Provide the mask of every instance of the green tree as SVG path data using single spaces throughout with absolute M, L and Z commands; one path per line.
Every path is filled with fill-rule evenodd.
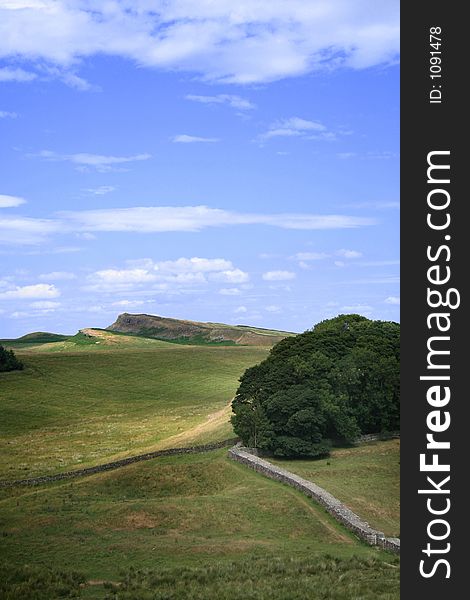
M 0 345 L 0 372 L 10 371 L 15 370 L 20 370 L 24 368 L 23 363 L 17 359 L 13 351 L 5 349 L 4 347 Z
M 310 330 L 293 338 L 286 338 L 274 347 L 265 361 L 247 370 L 240 380 L 240 385 L 232 405 L 234 414 L 232 421 L 235 431 L 246 445 L 254 446 L 280 456 L 320 456 L 326 454 L 331 440 L 353 441 L 360 434 L 397 429 L 399 425 L 399 324 L 370 320 L 358 315 L 341 315 L 333 319 L 323 321 Z

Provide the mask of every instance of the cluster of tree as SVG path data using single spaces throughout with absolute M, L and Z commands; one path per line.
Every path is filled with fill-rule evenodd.
M 397 430 L 399 426 L 399 325 L 393 322 L 373 321 L 359 315 L 350 314 L 323 321 L 310 330 L 295 337 L 286 338 L 273 347 L 267 359 L 258 365 L 246 370 L 232 404 L 234 430 L 246 446 L 255 447 L 278 456 L 294 456 L 317 457 L 327 455 L 332 442 L 351 442 L 361 434 Z
M 17 359 L 13 351 L 11 350 L 7 350 L 2 346 L 0 344 L 0 372 L 16 370 L 20 370 L 24 368 L 23 363 Z

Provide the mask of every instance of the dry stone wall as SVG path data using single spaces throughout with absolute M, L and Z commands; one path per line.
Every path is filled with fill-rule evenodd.
M 234 460 L 245 465 L 266 476 L 291 486 L 297 489 L 318 502 L 336 519 L 360 538 L 371 545 L 377 545 L 385 549 L 398 553 L 400 549 L 400 541 L 396 538 L 385 538 L 384 533 L 376 530 L 328 492 L 316 484 L 271 463 L 253 454 L 239 444 L 229 450 L 229 457 Z
M 55 481 L 80 477 L 123 467 L 127 465 L 142 461 L 150 460 L 154 458 L 182 454 L 200 453 L 231 446 L 238 441 L 238 438 L 232 438 L 223 441 L 202 445 L 187 447 L 166 449 L 133 456 L 119 460 L 110 462 L 95 466 L 56 474 L 40 476 L 32 478 L 9 481 L 0 481 L 0 488 L 19 486 L 33 486 Z

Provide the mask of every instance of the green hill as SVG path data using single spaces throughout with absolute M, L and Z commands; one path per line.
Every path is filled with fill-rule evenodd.
M 66 353 L 106 351 L 124 352 L 130 350 L 139 350 L 174 347 L 174 344 L 160 340 L 132 335 L 128 335 L 101 329 L 89 328 L 80 330 L 77 334 L 70 336 L 64 336 L 59 341 L 41 342 L 22 344 L 14 343 L 11 347 L 20 350 L 37 353 Z
M 120 340 L 116 345 L 94 344 L 95 338 L 80 334 L 79 344 L 70 340 L 15 351 L 24 365 L 24 370 L 0 375 L 1 382 L 0 407 L 0 450 L 1 456 L 0 479 L 13 479 L 100 463 L 115 458 L 161 448 L 222 439 L 233 436 L 230 424 L 230 402 L 234 395 L 239 377 L 248 366 L 258 363 L 267 355 L 267 348 L 236 346 L 186 346 L 105 332 L 105 335 Z
M 0 340 L 0 343 L 6 347 L 11 348 L 26 348 L 42 344 L 46 344 L 64 341 L 68 339 L 71 336 L 45 332 L 33 332 L 14 339 L 6 339 Z
M 246 597 L 255 600 L 275 600 L 317 598 L 380 600 L 398 600 L 399 574 L 397 558 L 361 543 L 337 524 L 322 508 L 292 488 L 266 478 L 228 459 L 225 449 L 205 454 L 167 457 L 129 466 L 118 471 L 93 475 L 78 481 L 52 484 L 33 489 L 3 490 L 0 504 L 4 521 L 0 558 L 10 564 L 5 580 L 22 565 L 30 565 L 21 576 L 26 580 L 20 598 L 28 597 L 28 585 L 37 587 L 37 579 L 45 581 L 46 564 L 63 573 L 78 571 L 83 574 L 81 580 L 90 582 L 80 597 L 132 600 L 156 598 L 178 600 L 239 600 Z M 103 581 L 114 582 L 116 597 L 109 582 L 104 590 Z M 35 581 L 30 572 L 34 566 L 38 570 Z M 56 598 L 60 594 L 45 594 L 39 597 Z
M 105 329 L 95 328 L 84 328 L 74 335 L 64 335 L 46 332 L 33 332 L 14 339 L 0 340 L 0 344 L 10 349 L 27 350 L 33 352 L 77 352 L 101 350 L 151 349 L 166 347 L 169 343 L 183 345 L 226 346 L 234 345 L 270 347 L 285 338 L 294 336 L 294 333 L 253 327 L 246 325 L 228 325 L 220 323 L 208 323 L 168 318 L 144 314 L 134 315 L 123 312 L 112 325 Z
M 122 313 L 117 319 L 107 330 L 186 344 L 223 344 L 227 345 L 234 344 L 240 345 L 271 346 L 287 337 L 296 335 L 290 332 L 258 328 L 244 325 L 233 326 L 219 323 L 208 323 L 168 318 L 152 315 Z

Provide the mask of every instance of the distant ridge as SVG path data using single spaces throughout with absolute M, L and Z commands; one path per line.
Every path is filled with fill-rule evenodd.
M 228 325 L 219 323 L 201 322 L 162 317 L 156 315 L 123 313 L 119 315 L 116 321 L 106 329 L 111 331 L 153 338 L 166 341 L 194 344 L 258 345 L 270 346 L 287 337 L 296 334 L 289 332 L 252 327 L 245 325 Z
M 11 342 L 29 344 L 37 343 L 37 344 L 57 342 L 67 340 L 70 336 L 66 335 L 58 334 L 47 332 L 32 332 L 15 339 L 10 339 L 0 340 L 0 341 L 5 342 Z

